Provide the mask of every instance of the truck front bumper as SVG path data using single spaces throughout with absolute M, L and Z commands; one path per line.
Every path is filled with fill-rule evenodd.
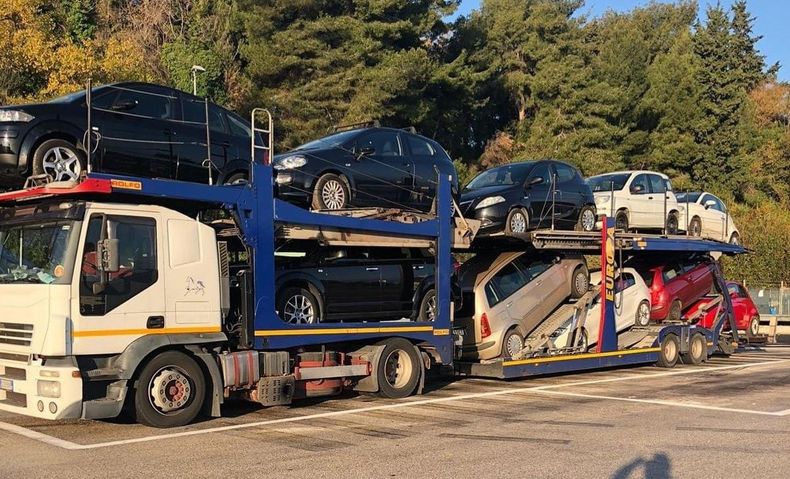
M 31 356 L 0 352 L 0 410 L 51 420 L 80 418 L 82 411 L 82 381 L 79 371 L 73 358 L 43 359 L 32 359 Z

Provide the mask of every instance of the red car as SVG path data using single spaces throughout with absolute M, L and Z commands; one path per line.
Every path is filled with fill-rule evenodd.
M 651 321 L 679 321 L 683 310 L 694 304 L 701 298 L 710 292 L 713 285 L 712 263 L 708 258 L 700 257 L 695 259 L 674 261 L 663 265 L 650 267 L 643 274 L 645 281 L 651 292 Z
M 729 281 L 726 286 L 732 302 L 737 330 L 746 331 L 748 336 L 753 337 L 759 334 L 760 319 L 758 310 L 746 289 L 738 283 Z M 716 318 L 717 308 L 713 308 L 705 314 L 703 318 L 699 320 L 698 325 L 707 328 L 711 328 Z M 690 315 L 708 303 L 711 299 L 703 299 L 696 304 L 686 313 Z M 729 325 L 725 324 L 725 328 Z

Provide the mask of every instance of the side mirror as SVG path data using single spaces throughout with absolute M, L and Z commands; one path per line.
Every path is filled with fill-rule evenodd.
M 644 186 L 640 184 L 636 185 L 633 185 L 630 189 L 631 193 L 634 194 L 640 194 L 644 192 Z
M 129 111 L 135 108 L 139 103 L 135 100 L 127 100 L 125 101 L 117 102 L 112 105 L 111 109 L 114 111 Z
M 105 239 L 97 243 L 97 257 L 99 260 L 99 267 L 102 273 L 112 273 L 120 271 L 119 250 L 119 239 Z
M 717 203 L 713 200 L 708 200 L 704 203 L 704 207 L 707 209 L 715 205 Z
M 369 156 L 375 154 L 375 148 L 371 147 L 367 146 L 369 147 L 364 147 L 358 150 L 357 153 L 357 159 L 361 159 L 366 156 Z
M 543 177 L 532 177 L 528 182 L 528 186 L 532 186 L 541 184 L 545 181 Z

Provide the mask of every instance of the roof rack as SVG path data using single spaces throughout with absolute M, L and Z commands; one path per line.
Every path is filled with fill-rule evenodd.
M 377 127 L 381 127 L 379 120 L 367 120 L 369 121 L 355 123 L 344 125 L 336 125 L 330 128 L 330 133 L 335 133 L 343 131 L 347 131 L 356 129 Z

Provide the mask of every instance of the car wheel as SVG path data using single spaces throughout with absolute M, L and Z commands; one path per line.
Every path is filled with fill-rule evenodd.
M 750 321 L 749 326 L 747 332 L 747 336 L 753 338 L 759 336 L 760 321 L 759 316 L 754 316 Z
M 579 337 L 577 341 L 577 347 L 583 352 L 587 352 L 589 348 L 589 339 L 587 330 L 583 327 L 579 332 Z
M 527 211 L 522 208 L 516 208 L 511 210 L 506 219 L 505 231 L 508 235 L 525 233 L 529 228 L 529 215 Z
M 437 313 L 437 301 L 436 290 L 432 288 L 424 294 L 420 303 L 418 318 L 419 321 L 434 321 Z
M 320 311 L 318 299 L 308 289 L 299 287 L 286 288 L 281 295 L 278 304 L 278 311 L 283 322 L 290 324 L 315 324 L 320 322 Z
M 332 173 L 328 173 L 321 176 L 316 183 L 313 193 L 312 206 L 316 210 L 338 210 L 348 207 L 350 199 L 350 192 L 346 181 L 340 176 Z
M 629 232 L 629 224 L 628 215 L 626 211 L 621 211 L 616 214 L 615 219 L 615 229 L 625 232 Z
M 689 351 L 685 353 L 681 354 L 681 359 L 684 364 L 699 365 L 707 359 L 707 342 L 705 338 L 702 334 L 697 333 L 692 336 L 689 341 Z
M 83 154 L 71 143 L 67 141 L 59 139 L 52 139 L 44 142 L 36 149 L 33 155 L 33 160 L 32 175 L 38 175 L 45 174 L 49 175 L 52 181 L 75 181 L 79 179 L 81 174 L 84 170 L 84 163 Z
M 589 272 L 586 266 L 580 264 L 574 271 L 571 278 L 571 297 L 577 299 L 582 297 L 589 289 L 590 282 L 589 277 Z
M 689 224 L 689 235 L 693 237 L 701 237 L 701 220 L 697 217 L 693 217 Z
M 238 172 L 230 175 L 224 182 L 225 185 L 232 185 L 245 184 L 249 181 L 247 172 Z
M 420 379 L 421 369 L 419 355 L 413 344 L 402 338 L 392 338 L 379 343 L 384 345 L 376 370 L 379 387 L 378 395 L 388 398 L 403 398 L 412 394 L 415 390 Z
M 666 320 L 670 322 L 676 322 L 680 321 L 682 312 L 682 303 L 678 300 L 674 300 L 671 304 L 669 312 L 667 316 Z
M 521 334 L 518 332 L 516 328 L 513 328 L 508 331 L 503 339 L 501 356 L 506 359 L 512 358 L 520 352 L 524 347 L 524 340 Z
M 729 243 L 733 245 L 741 245 L 741 243 L 740 238 L 738 233 L 734 232 L 731 236 L 729 240 Z
M 577 231 L 583 231 L 587 232 L 594 231 L 596 224 L 597 220 L 594 207 L 588 206 L 584 206 L 580 212 L 578 222 L 576 226 Z
M 644 327 L 649 325 L 651 312 L 649 303 L 646 299 L 639 304 L 636 312 L 635 323 L 636 326 Z
M 666 235 L 677 235 L 679 226 L 677 214 L 673 212 L 668 215 L 666 225 Z
M 205 378 L 201 369 L 193 359 L 185 354 L 177 351 L 166 351 L 156 356 L 142 369 L 134 389 L 134 412 L 137 421 L 148 426 L 162 428 L 183 426 L 193 421 L 201 411 L 206 394 Z
M 660 350 L 658 354 L 657 366 L 665 368 L 671 368 L 675 366 L 679 358 L 679 342 L 678 337 L 674 334 L 667 334 L 662 340 L 660 344 Z

